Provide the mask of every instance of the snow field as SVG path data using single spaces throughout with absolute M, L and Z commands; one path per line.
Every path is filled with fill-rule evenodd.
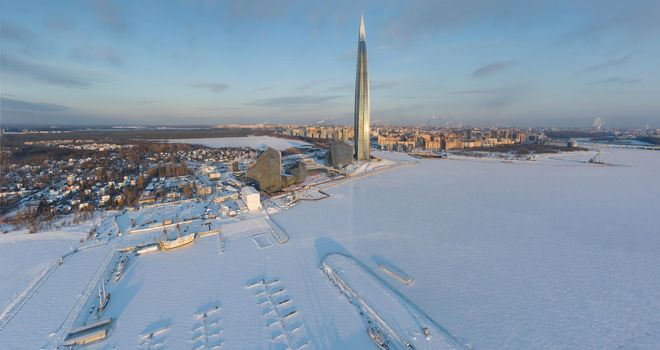
M 182 143 L 202 145 L 209 147 L 214 147 L 218 148 L 225 147 L 244 148 L 244 147 L 262 150 L 271 147 L 278 150 L 285 150 L 292 147 L 300 147 L 308 144 L 302 141 L 279 138 L 268 136 L 248 136 L 246 137 L 229 137 L 211 138 L 189 139 L 170 139 L 169 142 L 176 143 Z
M 660 280 L 656 271 L 660 261 L 659 218 L 655 204 L 659 195 L 660 151 L 603 150 L 602 161 L 623 165 L 614 167 L 585 164 L 594 152 L 555 155 L 532 162 L 462 159 L 410 161 L 411 166 L 389 168 L 324 190 L 330 197 L 317 201 L 307 201 L 273 215 L 270 220 L 257 216 L 219 222 L 224 234 L 197 240 L 194 244 L 170 251 L 132 257 L 121 279 L 107 284 L 111 298 L 102 316 L 114 319 L 109 338 L 86 349 L 189 349 L 204 345 L 233 349 L 279 348 L 305 345 L 315 349 L 374 348 L 360 314 L 330 283 L 318 267 L 326 255 L 339 252 L 358 260 L 399 294 L 463 343 L 478 349 L 602 349 L 619 348 L 656 349 L 660 339 Z M 53 343 L 72 311 L 84 296 L 113 244 L 89 241 L 51 274 L 0 332 L 0 344 L 8 348 L 40 348 Z M 0 237 L 0 273 L 8 279 L 36 267 L 29 278 L 0 285 L 0 293 L 14 294 L 31 284 L 52 260 L 68 251 L 73 240 L 52 240 L 53 251 L 36 235 L 14 237 Z M 206 203 L 128 211 L 99 225 L 100 233 L 121 230 L 117 248 L 153 241 L 161 232 L 127 235 L 132 217 L 142 222 L 176 216 L 196 215 Z M 252 238 L 262 233 L 272 241 L 274 231 L 286 233 L 288 242 L 261 249 Z M 378 265 L 385 263 L 414 278 L 412 285 L 396 284 Z M 245 288 L 254 278 L 277 282 L 267 287 Z M 377 311 L 399 316 L 398 307 L 380 306 Z M 407 161 L 404 155 L 374 152 L 378 156 Z M 24 250 L 7 248 L 11 239 L 26 245 Z M 366 298 L 377 298 L 377 293 L 360 292 Z M 34 250 L 34 259 L 19 260 Z M 19 261 L 24 261 L 25 267 L 12 271 Z M 223 303 L 218 312 L 212 311 L 220 299 Z

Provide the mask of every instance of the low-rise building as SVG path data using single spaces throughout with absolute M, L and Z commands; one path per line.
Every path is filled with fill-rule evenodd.
M 253 211 L 261 209 L 260 195 L 257 190 L 250 186 L 242 187 L 241 194 L 241 198 L 245 203 L 249 211 Z

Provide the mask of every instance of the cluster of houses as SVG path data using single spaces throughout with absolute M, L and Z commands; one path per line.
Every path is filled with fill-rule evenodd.
M 197 148 L 189 150 L 180 150 L 172 153 L 164 152 L 157 154 L 158 158 L 151 159 L 154 161 L 159 161 L 164 159 L 162 158 L 169 158 L 184 159 L 191 162 L 220 163 L 233 161 L 237 159 L 247 159 L 256 157 L 257 153 L 256 151 L 248 148 Z
M 158 147 L 146 152 L 139 148 L 126 149 L 122 146 L 80 141 L 47 141 L 47 145 L 54 147 L 84 148 L 90 150 L 117 150 L 79 159 L 51 160 L 23 165 L 13 164 L 1 175 L 0 190 L 0 205 L 4 213 L 25 214 L 25 217 L 39 217 L 40 213 L 65 214 L 75 211 L 87 211 L 122 208 L 127 205 L 149 205 L 210 196 L 217 203 L 222 215 L 231 216 L 261 208 L 259 192 L 247 184 L 246 171 L 261 152 L 247 148 L 211 148 L 195 147 L 178 149 L 165 147 L 161 151 Z M 276 171 L 279 177 L 281 170 L 281 160 Z M 37 141 L 42 146 L 46 145 L 45 141 Z M 170 166 L 180 166 L 170 171 Z
M 112 203 L 122 202 L 124 188 L 135 187 L 140 173 L 140 167 L 113 161 L 109 167 L 94 166 L 98 160 L 89 157 L 80 159 L 72 159 L 57 161 L 45 161 L 41 164 L 17 166 L 10 166 L 8 171 L 2 175 L 2 185 L 0 189 L 0 197 L 4 199 L 3 206 L 7 209 L 15 208 L 28 212 L 36 210 L 39 206 L 46 207 L 46 211 L 59 214 L 64 214 L 74 210 L 89 210 Z
M 212 188 L 207 184 L 191 175 L 186 176 L 170 177 L 158 177 L 152 178 L 151 182 L 146 186 L 138 201 L 139 204 L 146 204 L 163 203 L 185 199 L 190 199 L 199 196 L 205 196 L 213 193 Z

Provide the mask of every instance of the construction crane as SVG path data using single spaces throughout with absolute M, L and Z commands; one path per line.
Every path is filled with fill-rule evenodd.
M 593 164 L 605 164 L 604 162 L 597 160 L 598 157 L 601 153 L 600 149 L 594 156 L 587 161 L 588 163 Z

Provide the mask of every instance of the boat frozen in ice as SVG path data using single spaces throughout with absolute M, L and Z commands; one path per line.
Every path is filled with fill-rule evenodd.
M 169 250 L 181 247 L 189 244 L 193 242 L 195 238 L 194 235 L 186 235 L 184 236 L 180 236 L 177 238 L 173 240 L 165 240 L 160 242 L 159 244 L 161 249 L 164 250 Z
M 409 300 L 391 287 L 363 264 L 346 255 L 333 253 L 322 258 L 321 269 L 328 278 L 351 303 L 355 306 L 365 322 L 370 337 L 380 349 L 440 349 L 444 350 L 465 348 L 455 337 L 429 317 Z
M 115 281 L 119 281 L 121 278 L 125 270 L 126 265 L 129 259 L 127 255 L 123 255 L 120 259 L 117 264 L 114 277 Z

